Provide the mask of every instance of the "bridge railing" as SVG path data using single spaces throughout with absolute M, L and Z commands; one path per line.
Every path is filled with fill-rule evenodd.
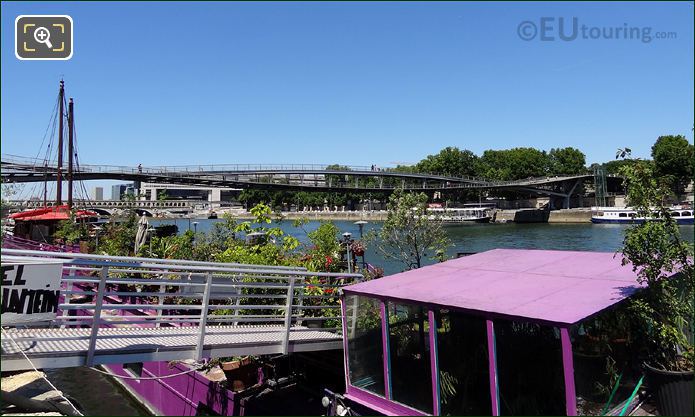
M 112 165 L 97 165 L 81 164 L 78 172 L 87 173 L 118 174 L 164 176 L 171 178 L 187 178 L 206 179 L 215 181 L 224 180 L 224 175 L 289 175 L 300 172 L 310 175 L 391 176 L 432 181 L 440 183 L 430 185 L 426 183 L 421 187 L 417 186 L 408 188 L 454 189 L 463 188 L 498 188 L 502 187 L 542 185 L 567 181 L 574 179 L 594 177 L 588 174 L 536 177 L 507 181 L 488 180 L 469 176 L 451 176 L 442 174 L 397 172 L 392 167 L 380 168 L 369 166 L 341 166 L 321 164 L 219 164 L 139 167 Z M 27 169 L 38 171 L 44 170 L 43 161 L 12 155 L 2 154 L 3 164 L 17 164 L 16 169 Z M 373 190 L 399 188 L 398 185 L 377 186 L 364 184 L 354 188 L 375 189 Z M 241 182 L 253 183 L 258 182 L 248 178 Z M 56 165 L 50 165 L 48 169 L 56 169 Z M 444 181 L 452 184 L 441 185 Z M 341 188 L 352 188 L 341 185 Z
M 341 287 L 363 279 L 361 274 L 311 272 L 303 268 L 173 260 L 20 250 L 2 248 L 2 260 L 19 260 L 58 259 L 64 261 L 61 294 L 65 299 L 59 306 L 60 315 L 49 325 L 64 327 L 89 327 L 87 365 L 92 365 L 100 329 L 107 327 L 196 327 L 197 341 L 195 347 L 196 359 L 202 359 L 206 334 L 214 330 L 214 326 L 226 325 L 236 327 L 264 325 L 258 331 L 266 334 L 273 333 L 281 345 L 283 352 L 288 352 L 291 339 L 299 333 L 317 331 L 340 333 L 341 317 L 338 302 L 338 292 Z

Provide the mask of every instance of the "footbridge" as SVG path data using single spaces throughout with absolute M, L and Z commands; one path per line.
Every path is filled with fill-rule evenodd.
M 569 200 L 572 194 L 578 191 L 582 182 L 593 181 L 594 175 L 584 174 L 529 178 L 513 181 L 493 181 L 469 177 L 459 177 L 422 173 L 404 172 L 395 168 L 379 169 L 372 167 L 304 164 L 288 165 L 263 165 L 237 164 L 233 165 L 216 165 L 137 167 L 98 165 L 81 165 L 73 174 L 74 180 L 124 180 L 136 182 L 277 190 L 353 192 L 371 193 L 380 192 L 389 193 L 396 189 L 403 189 L 415 191 L 500 190 L 563 197 Z M 2 155 L 2 181 L 12 183 L 56 181 L 57 167 L 44 164 L 40 161 L 12 155 Z M 608 176 L 611 188 L 621 185 L 620 177 Z
M 302 268 L 105 256 L 87 254 L 11 249 L 2 248 L 2 272 L 13 266 L 57 262 L 62 263 L 61 289 L 57 315 L 48 321 L 25 327 L 2 327 L 1 343 L 3 371 L 86 366 L 101 364 L 183 360 L 200 360 L 204 358 L 300 352 L 342 348 L 341 319 L 337 293 L 341 287 L 361 279 L 361 274 L 311 272 Z M 8 294 L 3 294 L 3 316 L 6 310 Z

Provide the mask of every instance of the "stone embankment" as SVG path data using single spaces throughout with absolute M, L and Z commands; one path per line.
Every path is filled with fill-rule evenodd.
M 509 222 L 522 223 L 591 223 L 591 210 L 588 208 L 576 208 L 574 209 L 549 210 L 539 209 L 496 210 L 493 220 L 496 223 L 505 223 Z
M 386 219 L 387 215 L 387 211 L 302 211 L 298 212 L 282 212 L 282 218 L 289 220 L 301 219 L 316 220 L 339 221 L 357 221 L 361 220 L 370 221 L 382 221 Z M 254 217 L 246 213 L 244 214 L 234 215 L 235 218 L 247 219 L 251 219 Z

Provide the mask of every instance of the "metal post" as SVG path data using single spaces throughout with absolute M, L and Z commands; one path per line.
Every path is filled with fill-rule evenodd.
M 238 318 L 240 309 L 239 307 L 241 304 L 241 296 L 243 292 L 243 287 L 239 287 L 237 296 L 235 302 L 234 319 L 233 326 L 238 326 L 239 324 Z M 236 282 L 237 278 L 234 278 L 235 282 Z
M 289 342 L 291 326 L 292 310 L 292 306 L 294 297 L 295 277 L 290 276 L 288 286 L 286 306 L 285 317 L 285 334 L 283 340 L 283 346 L 282 353 L 287 354 L 289 350 Z
M 95 309 L 93 315 L 91 331 L 85 366 L 91 367 L 93 364 L 97 338 L 101 320 L 101 312 L 103 304 L 103 298 L 105 290 L 106 280 L 108 276 L 108 266 L 103 266 L 101 270 L 100 279 L 98 286 L 95 304 Z
M 198 340 L 196 348 L 196 360 L 200 361 L 203 356 L 204 343 L 205 335 L 209 304 L 212 282 L 213 279 L 212 272 L 208 272 L 206 282 L 202 305 L 201 316 L 199 325 L 199 329 Z
M 348 335 L 347 322 L 346 300 L 347 296 L 343 293 L 340 298 L 341 316 L 343 345 L 344 353 L 344 363 L 345 381 L 346 393 L 348 393 L 350 384 L 349 365 L 349 356 L 348 341 L 350 336 L 354 337 L 355 333 L 353 332 Z M 357 295 L 352 297 L 357 298 Z
M 428 310 L 429 332 L 430 360 L 432 388 L 433 411 L 432 415 L 440 415 L 440 387 L 439 372 L 438 355 L 437 332 L 437 325 L 434 310 Z
M 494 324 L 492 320 L 486 320 L 487 340 L 488 353 L 489 377 L 492 411 L 492 416 L 499 416 L 500 414 L 499 406 L 500 402 L 499 395 L 499 391 L 497 375 L 496 352 L 496 347 L 494 329 Z
M 302 277 L 302 285 L 300 290 L 298 294 L 298 306 L 300 306 L 297 311 L 297 315 L 298 317 L 297 322 L 296 320 L 297 325 L 303 325 L 303 320 L 302 322 L 301 318 L 303 315 L 303 309 L 304 295 L 306 282 L 304 277 Z M 326 283 L 330 283 L 330 277 L 328 277 L 326 281 Z
M 347 241 L 346 239 L 347 261 L 348 273 L 352 273 L 353 272 L 352 263 L 352 255 L 350 241 Z
M 71 301 L 72 294 L 65 294 L 62 301 L 66 304 L 70 304 L 70 299 Z M 74 291 L 74 283 L 72 282 L 65 283 L 67 291 Z M 69 276 L 73 274 L 76 267 L 72 266 L 67 268 L 67 275 Z M 69 316 L 69 310 L 61 310 L 61 316 L 65 317 Z M 62 324 L 59 328 L 68 328 L 70 325 Z M 65 321 L 62 323 L 69 323 L 69 321 Z
M 577 407 L 574 374 L 573 358 L 571 340 L 568 328 L 564 327 L 560 329 L 562 350 L 563 362 L 563 370 L 565 386 L 566 404 L 566 416 L 577 416 Z
M 161 284 L 159 290 L 161 294 L 159 295 L 158 300 L 158 305 L 163 307 L 164 303 L 164 299 L 165 297 L 164 293 L 166 292 L 166 286 L 165 284 Z M 161 320 L 160 320 L 163 316 L 163 310 L 161 307 L 157 312 L 157 320 L 156 327 L 160 327 L 161 323 Z
M 380 310 L 382 337 L 383 372 L 384 383 L 385 391 L 384 395 L 386 399 L 392 399 L 391 388 L 391 379 L 390 370 L 391 366 L 390 359 L 389 328 L 388 319 L 388 311 L 385 300 L 380 301 Z

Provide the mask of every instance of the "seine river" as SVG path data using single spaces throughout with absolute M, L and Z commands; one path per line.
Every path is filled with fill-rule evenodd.
M 472 223 L 466 224 L 444 226 L 453 244 L 448 251 L 449 257 L 454 257 L 459 252 L 479 252 L 497 248 L 547 249 L 614 252 L 621 247 L 625 229 L 630 226 L 609 224 L 549 224 L 545 223 L 525 224 L 508 223 L 504 224 L 484 224 Z M 215 223 L 224 220 L 198 219 L 189 221 L 188 219 L 174 219 L 172 220 L 152 220 L 151 224 L 155 226 L 161 224 L 176 224 L 181 234 L 188 229 L 206 233 Z M 404 270 L 401 264 L 387 261 L 369 246 L 365 255 L 367 262 L 384 268 L 386 274 L 392 274 Z M 312 221 L 300 228 L 293 227 L 291 219 L 276 224 L 287 233 L 298 238 L 302 242 L 307 242 L 306 233 L 319 227 L 320 221 Z M 334 221 L 342 233 L 351 232 L 354 239 L 360 237 L 359 227 L 351 221 Z M 695 227 L 690 225 L 680 227 L 683 238 L 692 243 Z M 364 232 L 380 227 L 381 222 L 370 222 L 364 226 Z
M 452 242 L 448 252 L 450 256 L 454 256 L 459 252 L 478 252 L 498 248 L 548 249 L 615 252 L 621 247 L 624 230 L 629 226 L 617 225 L 571 224 L 470 224 L 445 226 Z M 61 389 L 76 399 L 85 409 L 86 415 L 139 415 L 146 412 L 124 396 L 118 388 L 105 377 L 85 368 L 74 368 L 48 371 L 49 378 Z M 208 232 L 214 223 L 222 220 L 199 219 L 190 221 L 186 219 L 166 220 L 153 219 L 150 223 L 154 226 L 161 224 L 176 224 L 181 234 L 190 228 L 199 232 Z M 397 262 L 387 261 L 370 247 L 364 256 L 367 262 L 384 268 L 386 274 L 392 274 L 404 270 L 403 266 Z M 294 228 L 291 221 L 283 221 L 278 224 L 285 232 L 296 237 L 302 242 L 307 243 L 306 233 L 317 228 L 320 223 L 314 220 L 300 228 Z M 360 236 L 359 227 L 352 222 L 346 221 L 335 221 L 341 232 L 351 232 L 356 239 Z M 681 226 L 681 232 L 684 239 L 693 243 L 694 226 Z M 380 222 L 371 222 L 364 226 L 364 233 L 380 226 Z

